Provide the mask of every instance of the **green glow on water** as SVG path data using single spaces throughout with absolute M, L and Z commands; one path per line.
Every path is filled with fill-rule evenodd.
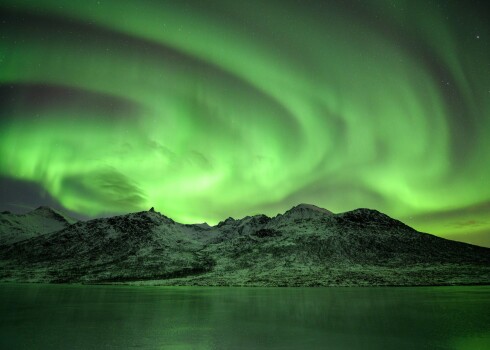
M 247 288 L 154 287 L 47 285 L 33 284 L 0 284 L 0 347 L 9 349 L 28 348 L 52 348 L 54 344 L 61 348 L 102 349 L 106 348 L 173 349 L 326 349 L 411 349 L 415 348 L 472 349 L 486 349 L 490 341 L 488 327 L 489 287 L 383 288 Z

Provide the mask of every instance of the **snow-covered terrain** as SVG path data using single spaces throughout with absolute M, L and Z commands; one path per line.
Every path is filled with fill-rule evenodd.
M 13 214 L 9 212 L 4 212 L 0 213 L 0 245 L 10 244 L 44 234 L 52 232 L 58 231 L 78 221 L 58 211 L 48 207 L 41 206 L 34 210 L 25 214 Z
M 230 218 L 212 227 L 204 224 L 188 225 L 180 224 L 153 210 L 75 223 L 58 231 L 42 234 L 24 233 L 34 238 L 0 247 L 0 280 L 9 281 L 161 284 L 176 285 L 311 286 L 424 285 L 490 284 L 490 249 L 447 240 L 417 231 L 375 210 L 361 209 L 339 214 L 310 205 L 301 204 L 273 218 L 262 215 L 249 216 L 238 220 Z

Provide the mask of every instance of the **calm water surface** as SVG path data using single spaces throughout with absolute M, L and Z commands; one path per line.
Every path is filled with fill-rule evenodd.
M 250 349 L 490 349 L 490 287 L 374 288 L 223 288 L 167 287 L 91 286 L 0 284 L 0 349 Z

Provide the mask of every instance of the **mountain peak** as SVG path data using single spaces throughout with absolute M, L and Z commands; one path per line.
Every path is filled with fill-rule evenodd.
M 382 217 L 389 218 L 389 216 L 375 209 L 365 208 L 358 208 L 353 210 L 342 213 L 344 214 L 360 216 L 377 217 Z
M 399 221 L 394 219 L 387 215 L 374 209 L 364 208 L 359 208 L 354 210 L 342 213 L 336 215 L 339 219 L 357 223 L 362 224 L 370 223 L 374 223 L 382 225 L 399 226 L 407 226 Z
M 59 215 L 61 216 L 58 212 L 51 208 L 47 206 L 39 206 L 39 207 L 35 209 L 28 213 L 31 214 L 41 215 L 45 216 L 48 215 L 50 216 Z
M 61 230 L 76 222 L 77 220 L 71 218 L 47 206 L 41 206 L 31 211 L 23 214 L 6 214 L 2 215 L 2 219 L 0 225 L 0 245 L 5 244 L 9 244 Z
M 234 218 L 230 217 L 227 218 L 227 219 L 218 223 L 217 227 L 219 227 L 223 226 L 227 224 L 230 224 L 236 221 Z
M 154 210 L 154 208 L 149 209 L 151 210 L 138 212 L 123 215 L 120 217 L 130 216 L 128 217 L 143 218 L 147 218 L 156 223 L 166 222 L 168 224 L 175 224 L 174 220 L 164 215 L 159 212 Z
M 332 212 L 328 210 L 317 206 L 312 204 L 311 204 L 302 203 L 292 208 L 291 210 L 310 210 L 325 213 L 332 214 Z
M 201 228 L 208 229 L 212 227 L 206 222 L 202 222 L 204 223 L 191 224 L 190 226 L 193 226 Z
M 53 219 L 64 222 L 70 224 L 72 224 L 78 221 L 78 220 L 71 217 L 59 211 L 47 206 L 39 206 L 39 207 L 26 214 L 30 215 L 39 216 L 47 218 Z
M 279 222 L 283 224 L 287 224 L 291 223 L 291 220 L 302 220 L 317 219 L 325 217 L 333 216 L 333 213 L 326 209 L 310 204 L 304 204 L 304 203 L 293 207 L 285 212 L 284 214 L 279 214 L 273 219 L 275 222 Z
M 317 214 L 329 215 L 333 215 L 333 213 L 327 209 L 321 208 L 315 205 L 302 203 L 296 206 L 295 206 L 284 213 L 284 215 L 301 214 L 305 214 L 303 215 L 309 216 Z M 308 214 L 310 215 L 305 215 Z
M 54 211 L 53 209 L 48 206 L 40 205 L 42 206 L 40 206 L 33 210 L 34 211 Z

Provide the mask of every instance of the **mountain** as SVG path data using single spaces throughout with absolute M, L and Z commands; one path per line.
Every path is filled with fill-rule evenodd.
M 0 248 L 0 281 L 111 283 L 119 282 L 143 284 L 185 285 L 302 286 L 442 285 L 467 284 L 490 284 L 490 249 L 452 241 L 416 231 L 403 223 L 375 210 L 360 209 L 338 214 L 310 205 L 302 204 L 272 218 L 262 215 L 248 216 L 241 219 L 228 218 L 215 226 L 201 224 L 191 225 L 180 224 L 153 210 L 75 223 L 58 231 L 44 234 Z
M 205 260 L 199 253 L 204 244 L 199 241 L 201 228 L 176 223 L 172 220 L 154 211 L 149 211 L 76 223 L 60 231 L 36 237 L 27 241 L 16 243 L 0 252 L 2 259 L 16 262 L 12 268 L 16 270 L 28 271 L 34 276 L 42 276 L 43 280 L 54 282 L 69 282 L 81 280 L 126 280 L 152 278 L 169 278 L 202 271 Z
M 41 206 L 34 210 L 25 214 L 13 214 L 7 211 L 0 213 L 0 245 L 6 245 L 48 233 L 58 231 L 78 221 L 58 211 L 45 206 Z

